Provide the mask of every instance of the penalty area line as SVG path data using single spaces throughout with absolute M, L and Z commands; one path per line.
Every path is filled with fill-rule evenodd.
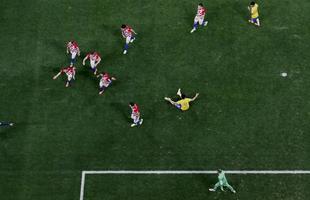
M 218 172 L 215 170 L 104 170 L 102 171 L 82 171 L 86 174 L 84 175 L 89 174 L 89 175 L 94 174 L 215 174 Z M 223 171 L 227 174 L 310 174 L 310 170 L 225 170 Z
M 151 175 L 153 174 L 158 175 L 173 175 L 177 174 L 181 175 L 202 174 L 215 174 L 218 172 L 215 170 L 103 170 L 101 171 L 82 171 L 81 179 L 80 196 L 80 200 L 84 200 L 84 191 L 85 187 L 86 175 L 107 175 L 111 174 L 128 175 L 140 174 Z M 301 175 L 305 175 L 309 174 L 310 176 L 310 170 L 225 170 L 223 171 L 227 174 L 236 174 L 245 175 L 249 174 L 258 175 L 296 175 L 300 174 Z

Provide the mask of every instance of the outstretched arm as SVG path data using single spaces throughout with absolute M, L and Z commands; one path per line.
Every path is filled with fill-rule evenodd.
M 62 73 L 62 69 L 60 72 L 53 77 L 54 80 L 58 78 Z
M 132 32 L 136 35 L 138 34 L 132 29 Z
M 196 99 L 199 95 L 199 93 L 195 93 L 197 94 L 190 100 L 192 101 L 196 100 Z
M 96 64 L 95 63 L 96 67 L 101 61 L 101 58 L 99 56 L 99 58 Z
M 88 56 L 86 56 L 83 60 L 83 65 L 85 65 L 85 61 L 87 60 Z

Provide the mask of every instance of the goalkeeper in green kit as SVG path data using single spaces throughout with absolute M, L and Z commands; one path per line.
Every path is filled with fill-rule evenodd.
M 219 168 L 218 173 L 218 181 L 214 186 L 214 188 L 210 188 L 209 191 L 215 192 L 219 186 L 223 192 L 224 190 L 223 188 L 224 186 L 229 188 L 231 192 L 236 193 L 236 191 L 232 188 L 234 187 L 230 186 L 225 176 L 225 173 L 221 170 Z

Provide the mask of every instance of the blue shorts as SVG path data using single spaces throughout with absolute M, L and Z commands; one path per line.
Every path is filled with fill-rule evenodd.
M 181 104 L 175 104 L 175 106 L 179 109 L 181 109 Z
M 258 17 L 256 18 L 251 18 L 251 22 L 253 23 L 257 23 Z
M 94 72 L 98 69 L 96 67 L 92 68 L 91 66 L 90 69 L 93 73 Z

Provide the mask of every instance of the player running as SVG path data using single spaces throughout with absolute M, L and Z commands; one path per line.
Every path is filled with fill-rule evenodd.
M 180 97 L 175 101 L 174 101 L 170 98 L 169 97 L 165 97 L 164 99 L 169 102 L 176 107 L 181 110 L 184 111 L 188 110 L 190 106 L 190 102 L 193 102 L 199 95 L 199 93 L 195 93 L 197 94 L 192 98 L 187 98 L 186 95 L 181 93 L 181 89 L 178 89 L 177 95 Z
M 123 54 L 127 54 L 128 49 L 129 47 L 129 43 L 132 43 L 135 39 L 135 35 L 137 35 L 137 33 L 129 26 L 124 24 L 122 25 L 121 26 L 121 30 L 123 38 L 127 39 L 126 40 L 123 52 Z
M 133 124 L 132 122 L 131 127 L 134 127 L 142 124 L 143 123 L 143 119 L 141 117 L 140 119 L 140 114 L 138 105 L 134 103 L 130 102 L 129 104 L 129 108 L 130 107 L 132 111 L 131 115 L 131 119 L 133 119 Z
M 69 41 L 67 44 L 67 54 L 69 54 L 70 52 L 71 56 L 71 63 L 74 64 L 76 60 L 76 57 L 77 55 L 80 56 L 80 50 L 78 46 L 77 42 L 73 41 Z
M 85 66 L 85 62 L 88 58 L 90 61 L 90 67 L 94 74 L 95 76 L 97 73 L 97 65 L 101 62 L 101 58 L 100 55 L 96 52 L 92 52 L 94 53 L 88 53 L 84 59 L 83 60 L 83 66 Z
M 219 186 L 223 192 L 224 190 L 223 188 L 224 186 L 229 188 L 231 192 L 236 193 L 236 191 L 232 188 L 234 187 L 230 186 L 225 176 L 225 173 L 221 170 L 219 168 L 218 173 L 218 181 L 213 188 L 210 188 L 209 191 L 215 192 Z
M 257 26 L 260 26 L 260 23 L 258 9 L 258 4 L 253 1 L 252 1 L 248 7 L 249 11 L 250 11 L 251 19 L 250 18 L 249 22 Z
M 67 87 L 71 86 L 72 81 L 75 80 L 75 75 L 76 71 L 75 71 L 76 69 L 71 62 L 70 66 L 66 67 L 61 69 L 60 72 L 53 77 L 54 80 L 58 78 L 62 73 L 65 73 L 67 75 L 67 79 L 65 87 L 66 86 Z
M 106 88 L 110 87 L 109 86 L 112 82 L 113 81 L 117 79 L 113 77 L 110 77 L 108 73 L 105 72 L 100 74 L 97 77 L 97 78 L 102 77 L 100 78 L 99 87 L 99 95 L 102 95 L 106 89 Z
M 198 4 L 197 13 L 194 19 L 194 23 L 193 28 L 190 33 L 192 33 L 196 31 L 198 27 L 198 25 L 200 25 L 207 26 L 208 22 L 208 21 L 205 20 L 205 15 L 207 11 L 207 9 L 202 5 L 204 4 L 200 3 Z

